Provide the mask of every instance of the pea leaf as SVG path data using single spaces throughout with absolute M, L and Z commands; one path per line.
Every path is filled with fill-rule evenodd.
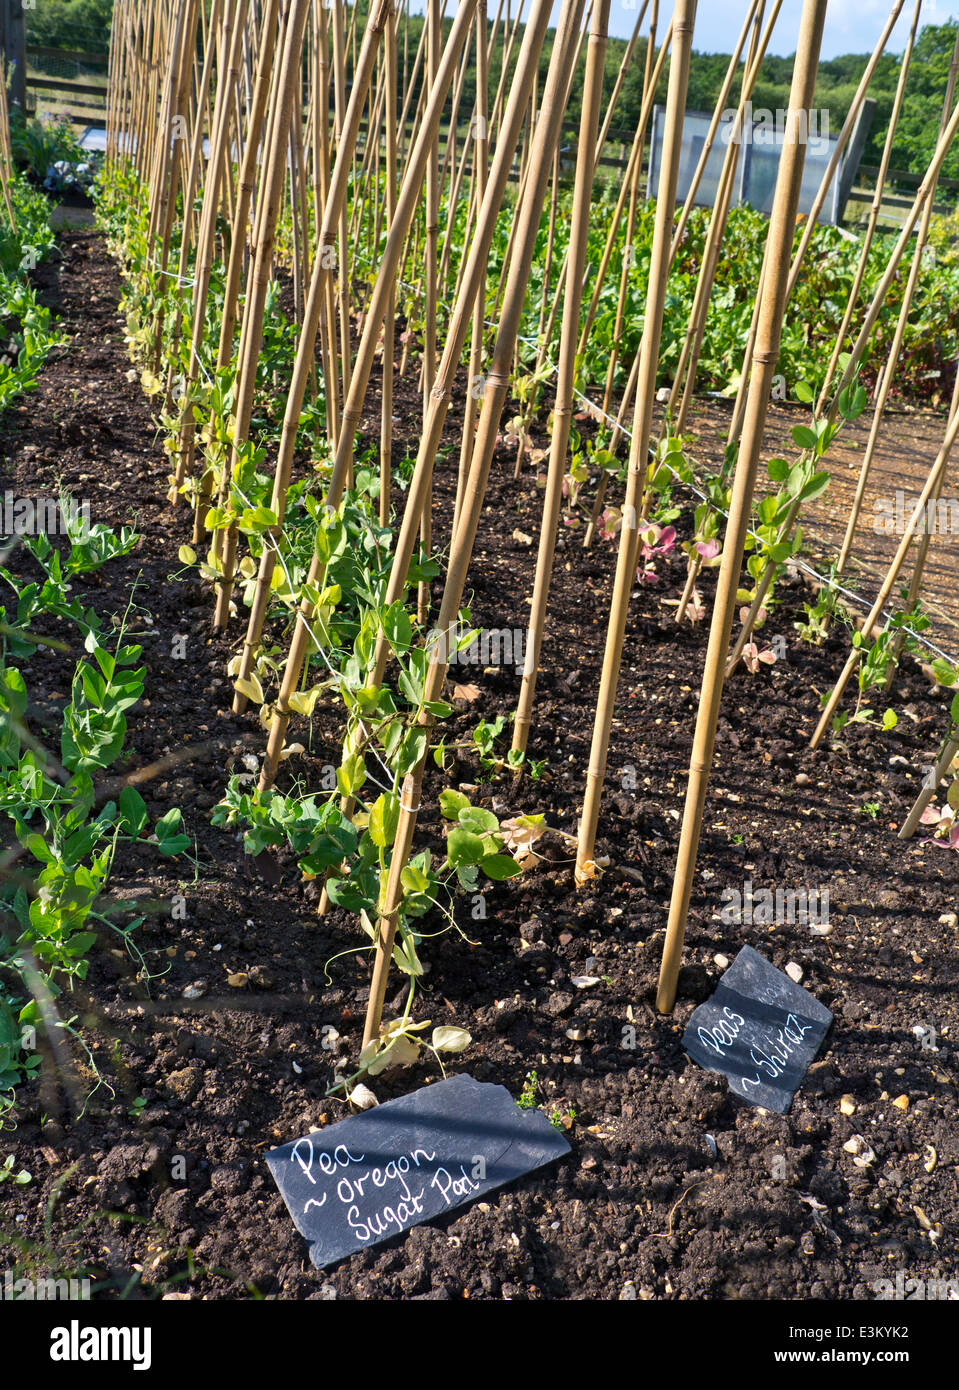
M 500 854 L 491 854 L 483 857 L 480 863 L 480 868 L 490 878 L 496 881 L 502 881 L 516 876 L 522 872 L 520 867 L 516 860 L 509 856 Z

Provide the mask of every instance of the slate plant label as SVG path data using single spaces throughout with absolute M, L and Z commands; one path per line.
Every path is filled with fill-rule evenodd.
M 319 1269 L 471 1201 L 569 1152 L 570 1146 L 539 1109 L 521 1110 L 503 1086 L 478 1082 L 463 1073 L 271 1150 L 265 1158 L 298 1230 L 309 1241 L 312 1263 Z
M 744 946 L 724 974 L 713 996 L 695 1009 L 683 1034 L 683 1047 L 698 1065 L 726 1076 L 733 1092 L 755 1106 L 786 1113 L 833 1020 L 830 1010 L 749 946 Z

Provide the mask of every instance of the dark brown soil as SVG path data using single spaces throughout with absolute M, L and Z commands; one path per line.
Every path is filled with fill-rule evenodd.
M 345 913 L 316 917 L 314 892 L 281 857 L 277 884 L 254 873 L 237 839 L 208 823 L 231 766 L 264 741 L 255 715 L 231 718 L 226 663 L 242 633 L 210 638 L 211 597 L 176 561 L 187 521 L 165 501 L 167 465 L 122 343 L 116 272 L 95 232 L 65 232 L 62 262 L 40 276 L 73 341 L 46 364 L 38 389 L 0 427 L 9 487 L 36 496 L 61 480 L 92 503 L 93 520 L 135 524 L 142 538 L 134 553 L 77 588 L 104 613 L 121 610 L 135 579 L 148 672 L 145 702 L 130 713 L 131 766 L 142 766 L 199 742 L 207 748 L 158 774 L 146 793 L 154 814 L 179 804 L 197 844 L 196 864 L 162 862 L 145 847 L 119 858 L 111 891 L 144 899 L 149 913 L 136 938 L 152 982 L 105 932 L 74 1010 L 101 1077 L 74 1048 L 79 1105 L 54 1071 L 19 1093 L 16 1131 L 3 1139 L 34 1182 L 2 1189 L 1 1239 L 20 1242 L 21 1261 L 90 1271 L 103 1297 L 466 1299 L 872 1298 L 878 1277 L 952 1278 L 957 1266 L 959 1143 L 955 1124 L 959 987 L 956 908 L 957 856 L 895 835 L 946 725 L 946 701 L 911 664 L 896 684 L 899 729 L 882 739 L 859 729 L 841 750 L 806 751 L 821 692 L 838 673 L 847 650 L 840 632 L 821 651 L 801 644 L 794 629 L 804 591 L 796 585 L 768 625 L 787 639 L 787 659 L 730 682 L 723 707 L 676 1013 L 663 1019 L 652 1009 L 706 634 L 673 623 L 684 557 L 660 563 L 661 583 L 638 591 L 630 616 L 598 849 L 610 866 L 586 892 L 574 890 L 568 848 L 558 837 L 534 874 L 487 891 L 487 920 L 471 921 L 469 899 L 456 907 L 468 944 L 451 932 L 423 947 L 430 966 L 416 1016 L 467 1027 L 474 1037 L 461 1068 L 519 1093 L 534 1070 L 543 1107 L 568 1121 L 569 1158 L 445 1222 L 423 1227 L 322 1274 L 314 1272 L 262 1159 L 265 1149 L 345 1115 L 343 1102 L 324 1098 L 335 1058 L 321 1046 L 325 1025 L 340 1032 L 344 1060 L 357 1052 L 370 972 L 364 941 Z M 805 985 L 836 1014 L 831 1034 L 786 1117 L 761 1112 L 730 1097 L 724 1081 L 687 1061 L 679 1042 L 688 1015 L 747 941 L 779 967 L 797 962 Z M 541 779 L 480 788 L 514 811 L 543 812 L 554 829 L 574 832 L 589 747 L 614 555 L 606 545 L 586 554 L 574 532 L 561 534 L 530 757 L 546 760 Z M 511 533 L 536 534 L 540 495 L 530 475 L 515 486 L 507 447 L 498 454 L 470 577 L 475 624 L 501 629 L 524 625 L 536 550 Z M 829 890 L 831 935 L 815 936 L 806 925 L 722 924 L 722 892 L 750 879 L 756 887 Z M 55 743 L 69 678 L 61 658 L 46 653 L 28 665 L 36 731 Z M 519 677 L 513 670 L 470 673 L 482 694 L 455 722 L 459 731 L 514 707 Z M 337 743 L 334 713 L 321 714 L 296 769 L 314 787 Z M 381 1102 L 437 1077 L 434 1065 L 373 1082 Z M 444 540 L 456 451 L 437 481 L 436 534 Z M 438 772 L 427 787 L 419 841 L 438 836 Z M 865 1168 L 843 1146 L 858 1134 L 876 1153 Z M 453 780 L 477 782 L 476 764 L 462 763 Z M 580 992 L 570 980 L 589 973 L 602 983 Z M 186 660 L 173 659 L 175 635 L 187 636 Z M 233 971 L 249 973 L 244 991 L 226 985 Z M 207 993 L 191 1002 L 182 991 L 201 980 Z M 186 897 L 186 920 L 172 915 L 176 893 Z M 416 399 L 412 372 L 400 399 Z

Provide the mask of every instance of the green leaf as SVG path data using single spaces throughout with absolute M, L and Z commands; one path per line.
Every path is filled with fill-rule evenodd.
M 366 771 L 364 758 L 359 753 L 355 753 L 345 758 L 336 775 L 337 785 L 341 795 L 345 797 L 355 797 L 366 781 Z
M 434 718 L 445 719 L 449 717 L 453 712 L 453 707 L 445 701 L 426 701 L 424 707 Z
M 139 835 L 147 823 L 148 815 L 145 801 L 137 790 L 132 786 L 124 786 L 119 796 L 119 807 L 122 826 L 125 832 L 135 837 Z
M 155 829 L 157 837 L 161 841 L 168 838 L 177 832 L 181 823 L 182 816 L 180 808 L 174 807 L 167 812 L 156 822 Z
M 187 849 L 191 842 L 189 836 L 181 833 L 161 840 L 158 845 L 159 853 L 167 857 L 171 857 L 181 853 Z
M 484 859 L 485 849 L 483 837 L 460 827 L 451 830 L 447 842 L 447 852 L 450 865 L 455 866 L 478 864 Z
M 416 949 L 416 943 L 412 934 L 408 933 L 402 937 L 398 937 L 394 944 L 393 959 L 398 968 L 403 972 L 411 976 L 418 977 L 424 973 L 422 964 L 419 959 Z
M 411 705 L 418 707 L 423 696 L 423 680 L 413 668 L 409 670 L 401 669 L 399 673 L 397 682 L 400 690 Z
M 79 932 L 72 935 L 66 947 L 67 954 L 74 957 L 85 956 L 97 940 L 97 932 Z
M 830 478 L 829 473 L 822 471 L 814 474 L 810 480 L 804 485 L 800 493 L 801 500 L 806 501 L 813 499 L 824 491 L 829 484 Z
M 931 664 L 931 668 L 938 684 L 948 687 L 955 685 L 957 678 L 957 672 L 950 662 L 940 657 L 936 657 Z
M 472 1041 L 470 1033 L 464 1029 L 450 1026 L 439 1026 L 432 1031 L 431 1045 L 434 1050 L 455 1053 L 464 1051 Z
M 499 820 L 492 812 L 479 807 L 469 806 L 460 810 L 457 818 L 460 825 L 478 835 L 483 836 L 497 832 L 499 828 Z
M 480 862 L 480 869 L 490 878 L 496 881 L 502 881 L 519 875 L 522 871 L 518 863 L 512 857 L 500 854 L 485 855 Z
M 405 776 L 420 764 L 425 757 L 428 745 L 428 732 L 425 728 L 414 727 L 409 729 L 403 739 L 397 758 L 397 770 L 400 776 Z
M 865 407 L 867 399 L 865 388 L 859 385 L 845 387 L 840 393 L 838 403 L 838 410 L 845 420 L 854 420 L 861 414 Z
M 37 833 L 33 833 L 26 836 L 22 841 L 24 847 L 40 861 L 49 864 L 55 862 L 54 856 L 49 847 L 41 835 Z
M 383 631 L 395 653 L 403 656 L 408 650 L 412 641 L 412 627 L 410 619 L 401 600 L 396 600 L 385 612 L 383 616 Z
M 778 509 L 776 499 L 770 496 L 762 498 L 758 508 L 758 515 L 760 522 L 764 525 L 770 525 L 775 518 Z
M 370 836 L 377 848 L 385 848 L 392 843 L 395 837 L 399 813 L 399 800 L 393 793 L 382 793 L 371 809 L 368 829 Z
M 407 864 L 401 872 L 401 883 L 408 894 L 421 894 L 427 892 L 430 886 L 428 877 L 417 865 Z
M 469 800 L 463 793 L 453 789 L 445 789 L 439 793 L 439 803 L 442 816 L 450 820 L 458 820 L 460 811 L 469 807 Z

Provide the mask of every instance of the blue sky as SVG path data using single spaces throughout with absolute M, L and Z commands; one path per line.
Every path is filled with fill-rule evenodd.
M 829 0 L 822 47 L 822 58 L 829 58 L 848 53 L 866 53 L 872 51 L 891 10 L 893 0 Z M 748 7 L 746 0 L 699 0 L 693 46 L 701 52 L 730 52 Z M 794 53 L 803 0 L 785 0 L 769 48 L 771 54 L 785 56 Z M 631 34 L 641 0 L 612 0 L 610 15 L 610 34 L 625 38 Z M 923 0 L 920 23 L 940 24 L 959 15 L 959 6 L 944 0 Z M 906 0 L 887 51 L 902 52 L 911 22 L 915 0 Z M 660 29 L 664 29 L 672 10 L 671 0 L 660 0 Z M 422 0 L 411 0 L 412 12 L 422 13 Z M 496 0 L 487 0 L 491 18 L 496 12 Z M 455 13 L 455 0 L 448 0 L 447 15 Z M 649 32 L 645 18 L 640 32 Z M 559 13 L 559 3 L 554 6 L 554 19 Z

